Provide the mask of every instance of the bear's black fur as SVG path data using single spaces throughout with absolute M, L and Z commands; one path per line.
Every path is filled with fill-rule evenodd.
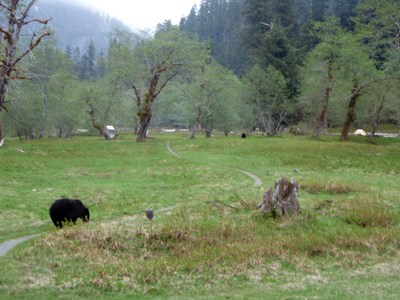
M 247 138 L 247 137 L 246 133 L 242 133 L 241 136 L 241 138 Z
M 62 222 L 70 222 L 72 221 L 75 225 L 77 219 L 80 218 L 85 222 L 88 222 L 90 217 L 89 209 L 85 207 L 81 201 L 77 199 L 69 199 L 65 198 L 63 199 L 59 199 L 54 202 L 51 206 L 49 210 L 50 215 L 51 219 L 56 227 L 60 228 L 64 227 L 63 226 Z

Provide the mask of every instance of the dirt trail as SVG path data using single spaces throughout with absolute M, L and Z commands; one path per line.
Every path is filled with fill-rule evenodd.
M 167 142 L 166 147 L 169 153 L 178 158 L 180 158 L 182 157 L 178 154 L 172 149 L 170 144 L 168 143 Z
M 0 257 L 5 255 L 8 251 L 12 249 L 18 245 L 26 241 L 34 238 L 38 236 L 40 234 L 35 234 L 27 236 L 7 241 L 0 244 Z
M 254 186 L 259 187 L 257 186 L 262 186 L 262 180 L 257 176 L 251 173 L 244 170 L 239 169 L 235 169 L 238 171 L 246 175 L 254 180 Z M 167 142 L 166 147 L 169 153 L 178 158 L 181 158 L 181 156 L 173 150 L 170 144 L 168 143 Z
M 241 172 L 254 180 L 254 186 L 262 186 L 262 182 L 260 178 L 255 175 L 251 173 L 240 169 L 235 169 Z
M 37 237 L 39 234 L 34 234 L 32 235 L 26 236 L 19 238 L 7 241 L 0 244 L 0 257 L 3 256 L 9 251 L 18 245 L 24 242 L 33 238 Z M 238 171 L 253 179 L 254 183 L 254 186 L 261 186 L 262 182 L 260 178 L 253 174 L 249 172 L 239 169 L 235 169 Z M 179 154 L 174 151 L 169 143 L 167 143 L 166 146 L 167 149 L 170 154 L 178 158 L 182 158 Z M 165 212 L 173 209 L 176 207 L 170 207 L 163 209 L 161 209 L 157 212 Z

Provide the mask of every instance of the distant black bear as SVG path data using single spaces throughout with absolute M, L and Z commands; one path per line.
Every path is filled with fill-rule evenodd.
M 241 136 L 241 138 L 247 138 L 247 137 L 246 133 L 242 133 Z
M 75 225 L 77 219 L 80 218 L 85 222 L 88 222 L 90 217 L 89 209 L 85 207 L 81 201 L 77 199 L 69 199 L 63 198 L 65 199 L 59 199 L 54 202 L 51 206 L 49 210 L 50 216 L 55 226 L 62 229 L 63 225 L 62 222 L 70 222 L 72 221 Z

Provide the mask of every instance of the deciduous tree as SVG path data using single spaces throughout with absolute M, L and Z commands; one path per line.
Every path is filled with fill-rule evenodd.
M 17 68 L 22 59 L 38 46 L 44 37 L 51 35 L 52 31 L 36 31 L 32 33 L 30 39 L 24 44 L 20 43 L 23 28 L 28 25 L 34 23 L 38 23 L 45 26 L 50 20 L 36 19 L 30 18 L 29 14 L 32 7 L 36 4 L 37 0 L 10 0 L 8 1 L 0 1 L 0 40 L 3 40 L 0 50 L 0 142 L 4 137 L 1 118 L 2 111 L 7 111 L 7 103 L 6 98 L 8 86 L 11 80 L 26 78 L 22 71 Z
M 176 28 L 172 28 L 171 30 L 158 32 L 154 38 L 141 42 L 134 50 L 135 70 L 137 73 L 137 80 L 132 84 L 137 106 L 137 112 L 139 119 L 139 130 L 137 136 L 137 141 L 141 142 L 145 141 L 146 135 L 151 121 L 153 105 L 156 99 L 167 85 L 178 75 L 179 71 L 189 64 L 192 57 L 196 55 L 197 51 L 190 39 Z
M 254 113 L 256 120 L 254 125 L 261 127 L 268 135 L 274 135 L 279 132 L 279 129 L 284 121 L 289 111 L 290 107 L 287 96 L 287 89 L 286 80 L 280 71 L 271 66 L 265 69 L 258 65 L 256 65 L 244 76 L 244 81 L 247 86 L 248 93 L 247 94 L 248 103 L 253 107 Z
M 335 18 L 329 18 L 324 22 L 315 24 L 315 30 L 321 42 L 309 53 L 305 61 L 303 69 L 301 73 L 303 74 L 301 98 L 303 112 L 310 118 L 315 120 L 313 132 L 313 136 L 318 137 L 327 131 L 327 121 L 330 101 L 336 74 L 339 49 L 343 46 L 337 36 L 343 34 L 343 30 L 339 24 L 339 20 Z

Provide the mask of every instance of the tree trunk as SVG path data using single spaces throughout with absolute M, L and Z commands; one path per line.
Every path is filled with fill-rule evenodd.
M 194 139 L 197 132 L 199 132 L 201 129 L 201 122 L 202 116 L 201 111 L 201 107 L 197 107 L 197 114 L 195 119 L 195 123 L 192 131 L 190 136 L 189 137 L 190 139 Z
M 155 99 L 155 92 L 159 77 L 159 75 L 154 75 L 148 91 L 145 96 L 143 105 L 138 97 L 137 101 L 139 121 L 139 128 L 136 141 L 139 142 L 145 142 L 147 136 L 147 132 L 150 125 L 151 119 L 152 118 L 151 107 Z
M 93 91 L 91 87 L 89 92 L 85 98 L 84 98 L 87 105 L 88 105 L 89 109 L 87 112 L 90 116 L 90 120 L 93 127 L 94 128 L 99 132 L 99 135 L 104 136 L 105 136 L 104 126 L 105 125 L 97 121 L 95 108 L 93 104 L 92 97 L 92 93 Z M 107 109 L 106 107 L 106 114 L 108 115 L 111 105 L 109 102 Z
M 91 118 L 91 122 L 93 127 L 98 131 L 101 136 L 104 136 L 105 132 L 104 131 L 104 125 L 97 122 L 95 115 L 95 113 L 94 109 L 90 104 L 90 111 L 88 111 L 89 114 Z
M 189 137 L 190 139 L 194 139 L 197 132 L 199 132 L 201 129 L 201 125 L 200 123 L 196 121 Z
M 43 138 L 45 135 L 45 131 L 47 115 L 48 107 L 48 90 L 47 83 L 46 81 L 44 88 L 43 86 L 42 105 L 42 112 L 40 125 L 39 134 L 39 138 Z
M 282 110 L 279 114 L 279 119 L 276 126 L 275 130 L 276 134 L 281 134 L 283 132 L 284 128 L 284 126 L 282 124 L 286 118 L 287 112 L 287 111 Z
M 381 113 L 384 107 L 385 98 L 384 94 L 381 98 L 381 101 L 376 113 L 376 117 L 373 122 L 372 127 L 373 125 L 372 134 L 372 135 L 376 135 L 375 134 L 378 129 L 380 125 L 380 121 Z
M 340 141 L 346 141 L 348 140 L 349 132 L 351 124 L 355 121 L 355 108 L 357 101 L 358 98 L 361 94 L 361 88 L 357 80 L 353 80 L 353 85 L 352 92 L 348 106 L 347 112 L 347 116 L 341 133 Z
M 328 79 L 328 86 L 326 87 L 324 96 L 322 109 L 320 113 L 316 119 L 316 121 L 313 133 L 313 137 L 318 138 L 322 133 L 326 132 L 327 117 L 329 101 L 331 92 L 332 92 L 332 85 L 333 79 L 332 70 L 333 58 L 331 53 L 331 57 L 328 63 L 327 77 Z
M 318 138 L 325 130 L 326 132 L 326 123 L 328 108 L 329 99 L 331 90 L 332 90 L 329 86 L 325 91 L 324 101 L 322 109 L 316 120 L 316 121 L 313 133 L 313 137 Z
M 260 117 L 263 129 L 263 132 L 267 133 L 268 131 L 268 125 L 266 123 L 263 112 L 262 112 L 261 108 L 259 108 L 260 110 Z
M 4 111 L 6 110 L 5 105 L 5 99 L 7 92 L 8 76 L 6 75 L 4 75 L 0 83 L 0 141 L 1 147 L 4 143 L 4 139 L 3 124 L 2 115 L 4 109 Z
M 269 111 L 267 115 L 268 119 L 268 125 L 267 136 L 274 136 L 276 133 L 274 125 L 274 122 L 273 117 L 271 111 Z
M 38 136 L 38 132 L 36 122 L 36 117 L 35 113 L 36 113 L 35 109 L 32 109 L 32 111 L 30 115 L 30 122 L 28 121 L 25 126 L 26 126 L 27 130 L 29 133 L 29 139 L 36 139 Z
M 136 142 L 145 142 L 146 137 L 148 129 L 150 125 L 152 114 L 152 106 L 157 96 L 160 91 L 158 93 L 156 90 L 160 76 L 160 73 L 156 73 L 152 77 L 149 88 L 146 94 L 145 93 L 144 103 L 141 102 L 141 99 L 137 89 L 133 86 L 137 97 L 137 101 L 138 113 L 140 125 L 137 135 Z
M 2 123 L 2 112 L 0 107 L 0 149 L 3 146 L 4 142 L 3 126 Z
M 144 112 L 139 115 L 140 121 L 140 126 L 137 134 L 137 138 L 136 141 L 139 142 L 144 142 L 147 136 L 147 132 L 151 121 L 151 113 L 149 112 Z
M 400 130 L 400 112 L 399 110 L 397 117 L 398 117 L 397 124 L 397 128 L 399 128 Z

